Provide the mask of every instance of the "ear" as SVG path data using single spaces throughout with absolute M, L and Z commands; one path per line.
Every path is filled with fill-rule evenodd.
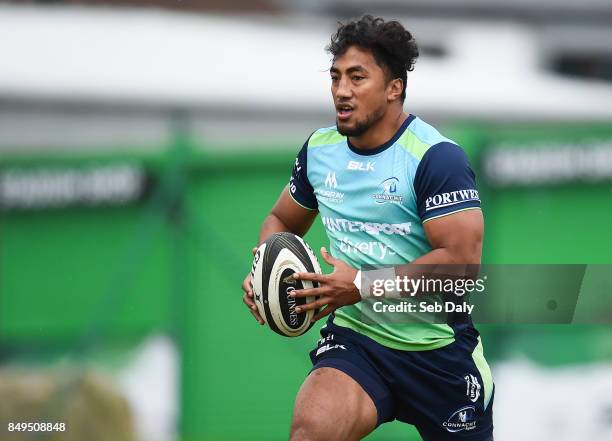
M 401 98 L 401 96 L 403 89 L 403 80 L 399 78 L 394 79 L 390 80 L 387 86 L 387 98 L 389 102 L 391 102 Z

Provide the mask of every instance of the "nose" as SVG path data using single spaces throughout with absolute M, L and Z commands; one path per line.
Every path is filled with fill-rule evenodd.
M 349 98 L 352 96 L 352 91 L 350 81 L 351 80 L 347 77 L 345 76 L 339 80 L 338 83 L 336 91 L 336 96 L 338 99 Z

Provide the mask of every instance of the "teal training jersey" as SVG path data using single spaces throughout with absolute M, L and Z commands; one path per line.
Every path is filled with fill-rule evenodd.
M 290 193 L 296 202 L 307 209 L 318 210 L 329 239 L 331 254 L 354 267 L 393 265 L 406 264 L 432 250 L 422 224 L 432 219 L 465 210 L 480 209 L 480 200 L 475 184 L 475 177 L 464 152 L 457 144 L 441 135 L 437 130 L 414 115 L 410 115 L 390 141 L 374 149 L 364 150 L 352 146 L 348 138 L 340 134 L 335 126 L 316 130 L 309 138 L 297 156 L 290 182 Z M 454 328 L 446 324 L 396 323 L 373 323 L 362 319 L 362 302 L 343 307 L 335 311 L 334 324 L 347 327 L 365 335 L 388 347 L 404 350 L 425 350 L 438 348 L 454 342 Z

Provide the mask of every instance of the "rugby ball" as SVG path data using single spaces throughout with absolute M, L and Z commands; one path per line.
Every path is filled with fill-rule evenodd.
M 289 232 L 273 233 L 257 250 L 252 264 L 252 280 L 254 299 L 260 315 L 271 329 L 278 334 L 289 337 L 296 337 L 308 331 L 312 325 L 311 320 L 317 311 L 311 310 L 296 314 L 295 307 L 314 301 L 318 297 L 294 298 L 289 295 L 291 291 L 306 288 L 319 287 L 317 282 L 298 280 L 293 280 L 290 276 L 296 272 L 308 272 L 321 274 L 321 268 L 315 255 L 303 239 Z

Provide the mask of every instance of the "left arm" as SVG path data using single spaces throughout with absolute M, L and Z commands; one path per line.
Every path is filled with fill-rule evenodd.
M 484 231 L 484 222 L 482 213 L 480 209 L 473 209 L 430 220 L 424 223 L 424 229 L 433 250 L 426 254 L 414 260 L 412 264 L 480 264 Z

